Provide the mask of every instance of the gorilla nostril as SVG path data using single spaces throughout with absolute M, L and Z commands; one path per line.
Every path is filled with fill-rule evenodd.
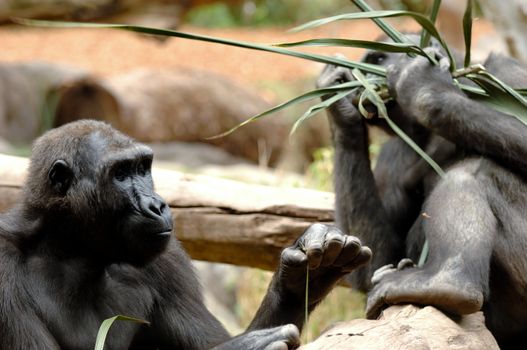
M 148 208 L 150 212 L 156 215 L 157 216 L 161 216 L 164 208 L 166 206 L 165 203 L 159 203 L 158 201 L 154 201 L 150 203 Z

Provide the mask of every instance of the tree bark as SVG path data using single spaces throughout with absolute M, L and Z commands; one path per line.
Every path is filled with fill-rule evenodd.
M 154 168 L 153 173 L 156 190 L 167 202 L 172 211 L 174 223 L 174 232 L 192 258 L 202 260 L 235 264 L 271 270 L 275 269 L 282 249 L 293 243 L 310 224 L 317 222 L 331 223 L 333 219 L 333 193 L 302 189 L 270 187 L 202 176 L 185 174 L 173 171 Z M 28 163 L 26 159 L 0 155 L 0 211 L 4 211 L 15 204 L 20 197 Z
M 483 313 L 479 312 L 456 318 L 451 318 L 432 306 L 421 307 L 409 305 L 392 306 L 385 310 L 379 319 L 375 320 L 358 319 L 340 323 L 326 331 L 314 341 L 301 347 L 299 350 L 347 350 L 351 349 L 372 350 L 399 349 L 417 349 L 498 350 L 499 348 L 493 336 L 485 326 Z

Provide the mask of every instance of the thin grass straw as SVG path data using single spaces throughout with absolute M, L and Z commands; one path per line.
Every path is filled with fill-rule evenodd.
M 306 272 L 305 301 L 305 307 L 304 324 L 304 328 L 305 332 L 304 337 L 304 342 L 307 343 L 309 339 L 308 335 L 309 335 L 308 321 L 309 313 L 309 263 L 308 263 L 306 268 Z
M 463 34 L 464 36 L 465 48 L 464 67 L 468 67 L 470 65 L 471 57 L 471 51 L 472 29 L 472 13 L 473 1 L 471 0 L 467 0 L 467 4 L 463 18 Z
M 434 0 L 434 1 L 430 15 L 430 21 L 434 24 L 435 24 L 438 14 L 439 9 L 441 4 L 441 0 Z M 420 43 L 420 47 L 424 48 L 428 46 L 431 37 L 429 32 L 425 30 L 422 30 Z

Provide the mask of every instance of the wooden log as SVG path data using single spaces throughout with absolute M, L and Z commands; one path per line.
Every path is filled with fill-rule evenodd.
M 285 246 L 289 245 L 313 222 L 324 222 L 329 223 L 333 221 L 333 194 L 312 190 L 289 188 L 280 188 L 249 184 L 228 180 L 196 175 L 190 175 L 154 167 L 153 174 L 157 192 L 165 199 L 172 210 L 175 230 L 175 234 L 192 258 L 202 260 L 227 263 L 273 270 L 276 266 L 280 252 Z M 1 155 L 0 160 L 0 211 L 4 211 L 17 202 L 26 174 L 28 159 Z
M 479 312 L 461 317 L 451 318 L 432 306 L 420 307 L 411 305 L 392 306 L 385 310 L 379 319 L 375 320 L 358 319 L 340 323 L 325 332 L 314 341 L 301 347 L 299 350 L 346 350 L 350 349 L 373 350 L 396 349 L 435 349 L 478 350 L 482 349 L 491 350 L 498 350 L 499 348 L 493 336 L 485 326 L 483 313 Z
M 183 1 L 175 0 L 67 0 L 0 0 L 0 23 L 9 23 L 13 17 L 52 19 L 62 19 L 80 21 L 92 21 L 103 20 L 113 23 L 125 23 L 167 28 L 175 28 L 188 11 L 195 7 L 220 1 L 214 0 L 187 0 Z M 242 6 L 242 0 L 221 1 L 231 6 Z

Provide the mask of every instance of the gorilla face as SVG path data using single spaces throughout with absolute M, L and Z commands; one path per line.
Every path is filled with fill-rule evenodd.
M 62 136 L 68 138 L 65 142 L 71 146 L 61 150 L 53 150 L 54 158 L 47 161 L 51 164 L 48 171 L 44 189 L 36 189 L 35 203 L 39 202 L 38 192 L 44 192 L 48 203 L 40 203 L 40 207 L 46 207 L 47 215 L 62 225 L 56 225 L 58 232 L 61 226 L 70 233 L 62 239 L 72 241 L 69 245 L 85 251 L 107 261 L 126 262 L 140 265 L 150 261 L 164 250 L 170 239 L 173 226 L 170 209 L 161 197 L 155 192 L 151 172 L 153 156 L 151 149 L 134 141 L 103 123 L 92 121 L 87 121 L 73 124 L 62 127 L 73 129 L 63 131 Z M 39 144 L 44 142 L 37 142 L 34 158 L 38 156 Z M 52 131 L 46 137 L 54 137 Z

